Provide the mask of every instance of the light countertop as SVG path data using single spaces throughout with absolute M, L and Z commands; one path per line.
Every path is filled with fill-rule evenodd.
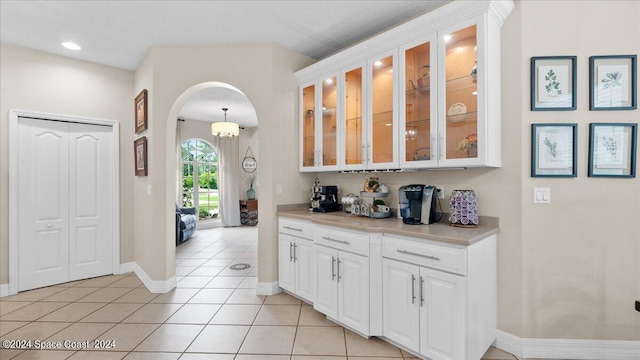
M 277 215 L 279 216 L 309 221 L 316 224 L 340 227 L 353 230 L 368 232 L 376 232 L 400 235 L 422 239 L 432 240 L 453 243 L 468 246 L 499 232 L 498 217 L 480 217 L 479 224 L 476 228 L 463 228 L 450 226 L 446 213 L 440 222 L 428 225 L 405 225 L 402 220 L 394 217 L 383 219 L 374 219 L 350 214 L 343 211 L 326 213 L 319 213 L 310 211 L 306 208 L 291 206 L 283 206 L 278 208 Z

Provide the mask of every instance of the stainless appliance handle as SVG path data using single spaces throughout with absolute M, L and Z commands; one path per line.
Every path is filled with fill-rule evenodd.
M 350 243 L 347 241 L 334 239 L 330 237 L 322 237 L 322 239 L 326 240 L 340 243 L 348 245 Z
M 336 279 L 335 278 L 335 261 L 336 261 L 335 257 L 332 256 L 332 280 Z
M 416 297 L 415 294 L 415 275 L 412 274 L 412 304 L 416 303 L 415 302 Z
M 404 250 L 397 250 L 398 253 L 400 253 L 417 256 L 422 257 L 433 260 L 440 261 L 440 258 L 433 256 L 416 253 Z
M 297 244 L 294 243 L 293 246 L 293 262 L 295 263 L 297 260 Z
M 293 256 L 292 251 L 293 245 L 290 241 L 290 261 L 294 260 L 293 259 Z
M 302 229 L 289 227 L 290 226 L 283 226 L 284 229 L 292 230 L 295 231 L 302 232 Z
M 341 261 L 338 257 L 337 262 L 337 280 L 339 283 L 341 278 L 340 271 L 340 267 Z
M 423 290 L 424 279 L 421 275 L 420 277 L 420 284 L 419 288 L 420 296 L 420 307 L 422 307 L 424 303 Z

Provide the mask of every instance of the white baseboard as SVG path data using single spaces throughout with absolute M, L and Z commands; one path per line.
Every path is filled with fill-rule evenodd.
M 497 332 L 497 338 L 494 344 L 495 347 L 513 354 L 520 358 L 557 359 L 611 360 L 636 360 L 640 359 L 640 341 L 600 340 L 558 339 L 543 339 L 521 338 L 499 330 Z
M 126 263 L 120 264 L 119 272 L 115 273 L 118 274 L 122 274 L 130 272 L 134 272 L 135 270 L 136 263 L 134 262 L 130 262 Z
M 274 295 L 282 291 L 283 290 L 279 288 L 277 280 L 274 282 L 261 282 L 257 283 L 256 291 L 257 295 Z
M 9 295 L 9 284 L 0 284 L 0 297 L 5 297 Z
M 175 275 L 166 280 L 160 281 L 152 280 L 148 274 L 135 262 L 125 263 L 120 265 L 120 274 L 133 271 L 143 283 L 148 290 L 152 293 L 166 293 L 170 291 L 176 287 L 177 282 Z

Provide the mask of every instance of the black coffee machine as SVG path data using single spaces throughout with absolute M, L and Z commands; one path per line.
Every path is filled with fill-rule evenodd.
M 316 184 L 313 188 L 313 196 L 311 200 L 311 206 L 314 212 L 322 212 L 322 213 L 339 211 L 342 210 L 342 204 L 339 203 L 337 199 L 338 197 L 338 190 L 337 186 L 333 185 L 318 185 Z
M 404 223 L 416 225 L 421 224 L 431 224 L 437 221 L 436 211 L 437 191 L 435 186 L 417 184 L 401 186 L 398 193 L 399 204 L 399 211 Z

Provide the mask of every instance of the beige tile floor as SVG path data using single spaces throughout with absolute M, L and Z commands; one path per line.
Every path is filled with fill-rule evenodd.
M 53 344 L 67 340 L 79 343 L 96 339 L 106 340 L 110 348 L 97 349 L 89 342 L 89 349 L 23 350 L 0 348 L 0 359 L 154 359 L 221 360 L 225 359 L 304 360 L 391 359 L 414 358 L 407 353 L 376 338 L 365 339 L 329 321 L 309 305 L 283 293 L 272 296 L 257 296 L 255 290 L 257 279 L 257 228 L 243 228 L 199 230 L 194 237 L 176 248 L 177 288 L 166 294 L 150 294 L 134 273 L 114 275 L 67 283 L 24 292 L 0 299 L 0 340 L 32 340 L 31 347 L 39 340 Z M 516 358 L 512 355 L 491 347 L 482 359 L 503 360 Z M 236 263 L 249 263 L 252 267 L 247 270 L 232 270 L 227 267 Z

